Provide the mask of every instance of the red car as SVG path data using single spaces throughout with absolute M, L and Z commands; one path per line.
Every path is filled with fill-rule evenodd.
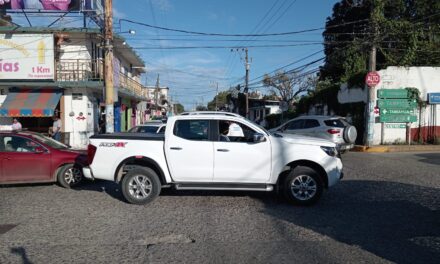
M 87 162 L 87 156 L 82 152 L 69 149 L 69 147 L 59 142 L 38 133 L 30 132 L 4 132 L 0 131 L 0 184 L 32 183 L 51 182 L 57 182 L 64 187 L 69 188 L 78 184 L 83 179 L 82 168 Z

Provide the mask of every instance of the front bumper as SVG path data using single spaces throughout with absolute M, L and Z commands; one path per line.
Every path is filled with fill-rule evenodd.
M 95 179 L 93 175 L 92 170 L 88 167 L 83 167 L 83 173 L 84 177 L 88 179 L 93 180 Z
M 328 187 L 330 187 L 334 185 L 338 182 L 343 178 L 343 165 L 341 159 L 337 158 L 333 158 L 333 160 L 327 162 L 328 166 L 327 164 L 326 170 L 328 179 Z

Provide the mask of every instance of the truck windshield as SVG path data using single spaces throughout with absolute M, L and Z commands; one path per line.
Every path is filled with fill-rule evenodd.
M 260 125 L 256 123 L 255 122 L 250 120 L 246 118 L 247 121 L 258 127 L 265 132 L 266 135 L 270 135 L 270 132 Z

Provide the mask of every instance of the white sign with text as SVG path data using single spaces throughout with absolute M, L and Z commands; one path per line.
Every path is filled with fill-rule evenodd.
M 53 35 L 49 34 L 0 34 L 0 80 L 54 80 L 54 42 Z

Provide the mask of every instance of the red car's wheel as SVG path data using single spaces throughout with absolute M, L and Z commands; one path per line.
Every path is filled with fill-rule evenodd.
M 62 186 L 66 188 L 70 188 L 80 183 L 83 178 L 82 170 L 79 166 L 72 164 L 67 164 L 60 169 L 58 174 L 57 177 L 58 183 Z

